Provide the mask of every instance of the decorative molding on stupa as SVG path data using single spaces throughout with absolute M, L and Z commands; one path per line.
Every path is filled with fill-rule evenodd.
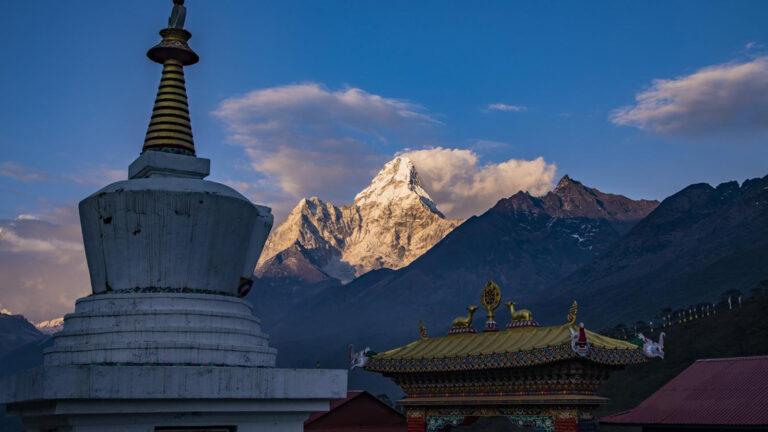
M 210 160 L 205 158 L 195 157 L 178 157 L 174 154 L 155 151 L 149 151 L 141 154 L 129 167 L 128 179 L 143 178 L 147 178 L 155 176 L 188 177 L 187 178 L 203 179 L 210 174 Z

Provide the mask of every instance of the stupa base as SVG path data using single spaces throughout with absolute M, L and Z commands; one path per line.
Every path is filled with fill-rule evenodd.
M 17 373 L 0 382 L 0 403 L 6 403 L 8 415 L 20 416 L 28 431 L 87 432 L 171 432 L 195 430 L 200 432 L 301 431 L 305 420 L 311 412 L 328 410 L 329 399 L 346 397 L 347 371 L 341 370 L 187 366 L 113 366 L 89 365 L 74 366 L 43 367 Z
M 64 329 L 53 336 L 54 344 L 44 351 L 44 366 L 90 365 L 141 366 L 154 365 L 256 367 L 275 367 L 277 351 L 268 346 L 268 336 L 261 331 L 261 320 L 253 316 L 252 305 L 244 299 L 223 295 L 158 292 L 140 292 L 92 295 L 77 300 L 75 312 L 64 316 Z

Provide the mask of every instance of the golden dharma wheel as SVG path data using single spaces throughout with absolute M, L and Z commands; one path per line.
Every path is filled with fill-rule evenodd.
M 488 313 L 489 319 L 492 320 L 493 318 L 493 311 L 500 305 L 501 299 L 501 294 L 499 286 L 493 281 L 489 280 L 484 287 L 481 296 L 481 304 Z

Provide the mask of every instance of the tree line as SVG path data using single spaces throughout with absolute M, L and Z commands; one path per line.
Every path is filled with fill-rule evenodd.
M 703 301 L 683 307 L 673 308 L 668 306 L 661 308 L 655 316 L 647 321 L 639 320 L 632 324 L 620 323 L 612 327 L 601 330 L 601 334 L 617 339 L 628 340 L 636 339 L 640 333 L 646 336 L 650 336 L 669 327 L 683 324 L 694 320 L 716 316 L 720 312 L 741 307 L 743 303 L 768 294 L 768 279 L 757 281 L 747 294 L 738 289 L 731 288 L 722 292 L 719 299 L 713 302 Z

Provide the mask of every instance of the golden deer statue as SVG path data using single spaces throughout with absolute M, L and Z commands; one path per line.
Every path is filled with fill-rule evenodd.
M 511 317 L 510 322 L 521 321 L 533 321 L 533 315 L 530 310 L 522 309 L 515 312 L 515 302 L 505 302 L 505 304 L 510 310 Z
M 458 317 L 453 320 L 452 325 L 452 329 L 466 329 L 471 328 L 472 320 L 474 312 L 479 308 L 473 305 L 466 308 L 469 313 L 467 317 Z

